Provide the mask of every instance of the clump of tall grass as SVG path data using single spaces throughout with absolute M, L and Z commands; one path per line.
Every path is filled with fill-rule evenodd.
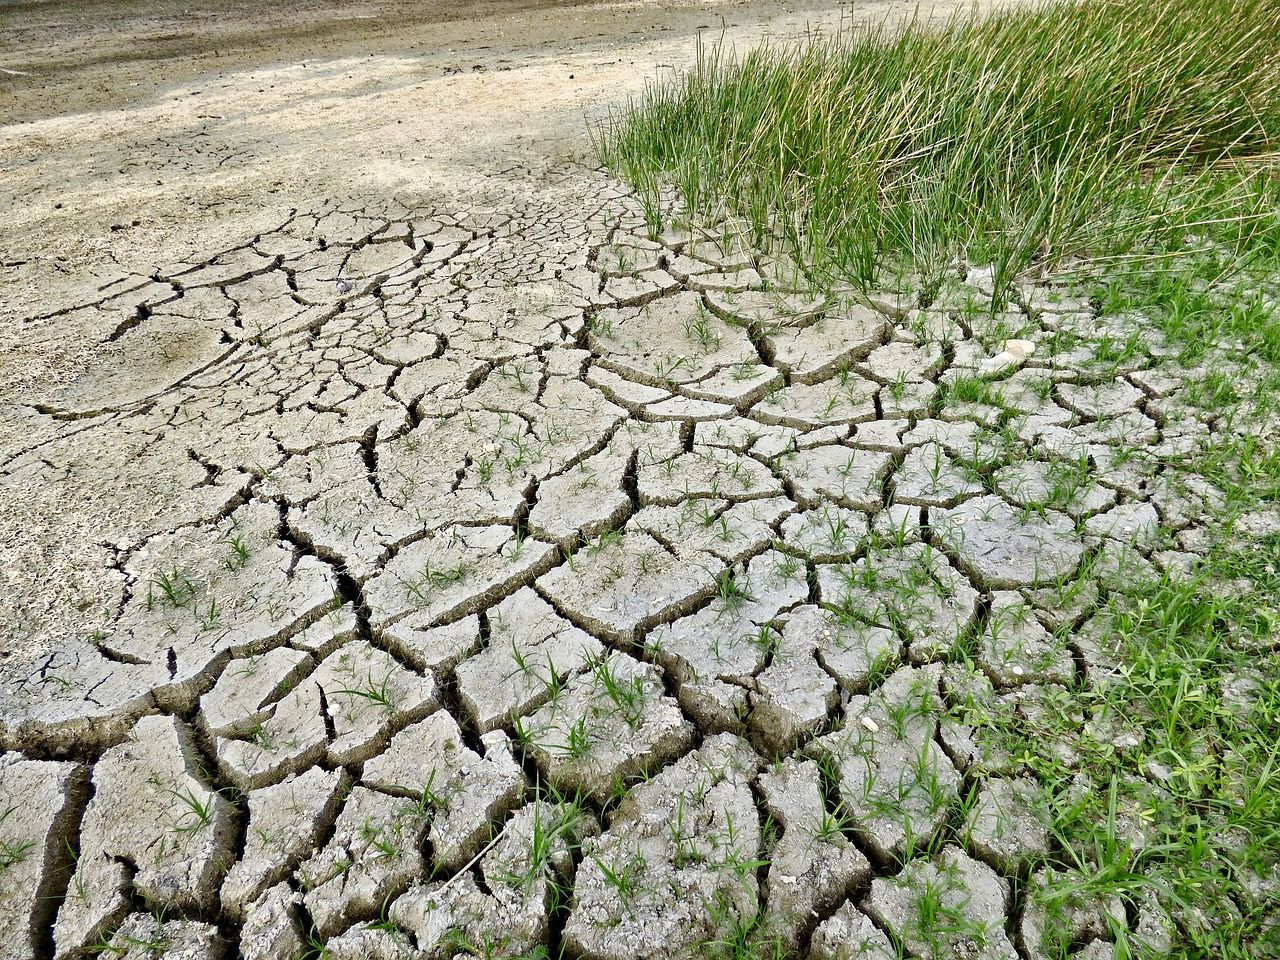
M 780 237 L 815 274 L 877 282 L 887 269 L 932 274 L 961 259 L 996 265 L 997 279 L 1079 258 L 1106 259 L 1181 248 L 1191 239 L 1247 255 L 1254 248 L 1280 249 L 1279 191 L 1273 158 L 1280 131 L 1280 4 L 1270 0 L 1071 0 L 955 17 L 938 26 L 920 20 L 847 28 L 832 38 L 813 37 L 796 48 L 758 47 L 736 60 L 720 46 L 700 50 L 696 66 L 685 75 L 650 87 L 643 100 L 612 116 L 598 129 L 598 149 L 608 166 L 639 189 L 649 210 L 662 182 L 676 186 L 694 217 L 730 212 L 746 220 L 760 242 Z

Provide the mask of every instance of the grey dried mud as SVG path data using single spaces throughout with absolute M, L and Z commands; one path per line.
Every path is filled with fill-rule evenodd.
M 729 238 L 678 225 L 651 239 L 640 202 L 595 172 L 567 167 L 514 173 L 469 203 L 426 210 L 359 202 L 303 211 L 208 258 L 128 275 L 76 309 L 102 328 L 109 356 L 167 356 L 146 378 L 104 368 L 17 410 L 25 435 L 3 453 L 0 488 L 27 491 L 70 539 L 85 534 L 60 504 L 85 503 L 98 518 L 73 616 L 45 616 L 40 584 L 15 583 L 26 652 L 0 666 L 0 895 L 6 904 L 0 957 L 81 958 L 92 951 L 281 960 L 324 947 L 330 957 L 447 957 L 472 948 L 516 955 L 542 946 L 585 958 L 696 957 L 738 932 L 814 958 L 1053 955 L 1038 891 L 1053 843 L 1020 763 L 980 737 L 987 712 L 1060 710 L 1061 694 L 1114 668 L 1093 611 L 1118 580 L 1192 556 L 1215 489 L 1120 451 L 1188 442 L 1199 422 L 1155 352 L 1103 371 L 1086 352 L 1052 347 L 1054 334 L 1100 323 L 1087 306 L 1017 315 L 1017 326 L 1045 348 L 1012 365 L 946 301 L 923 311 L 906 295 L 811 297 L 770 259 Z M 1114 922 L 1160 930 L 1158 904 L 1140 913 L 1084 901 L 1071 906 L 1069 944 L 1109 940 Z M 954 921 L 945 936 L 919 927 L 921 897 L 940 902 Z M 1000 402 L 961 401 L 954 384 L 978 376 Z

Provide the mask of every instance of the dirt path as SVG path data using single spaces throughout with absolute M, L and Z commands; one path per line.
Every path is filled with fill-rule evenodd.
M 312 2 L 269 5 L 241 0 L 222 0 L 195 8 L 182 1 L 88 3 L 79 0 L 7 3 L 3 11 L 5 29 L 0 38 L 0 66 L 14 95 L 8 121 L 40 120 L 54 114 L 138 106 L 175 84 L 283 63 L 383 56 L 412 56 L 444 72 L 507 68 L 537 57 L 605 49 L 624 50 L 665 34 L 685 38 L 697 30 L 745 27 L 784 14 L 827 14 L 835 3 L 653 2 L 649 0 L 604 3 L 579 0 L 434 0 L 428 3 L 382 0 L 352 3 Z

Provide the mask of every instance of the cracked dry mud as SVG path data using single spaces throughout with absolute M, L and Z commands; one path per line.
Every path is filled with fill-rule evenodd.
M 0 707 L 0 838 L 16 856 L 1 881 L 0 957 L 76 957 L 104 947 L 119 955 L 284 960 L 327 946 L 329 957 L 519 956 L 544 948 L 586 958 L 695 957 L 753 920 L 798 956 L 1047 957 L 1031 864 L 1052 846 L 1034 788 L 1017 759 L 986 748 L 969 718 L 981 710 L 1054 710 L 1055 690 L 1103 679 L 1112 665 L 1085 625 L 1117 577 L 1186 562 L 1212 491 L 1157 464 L 1209 429 L 1158 370 L 1167 353 L 1151 335 L 1128 365 L 1108 364 L 1076 344 L 1135 325 L 1041 287 L 1024 290 L 1021 309 L 985 327 L 945 301 L 920 309 L 892 295 L 810 297 L 786 264 L 715 232 L 673 227 L 651 239 L 639 202 L 597 172 L 566 167 L 520 172 L 468 205 L 428 211 L 365 203 L 305 210 L 206 259 L 120 279 L 69 313 L 102 333 L 101 369 L 36 404 L 0 478 L 57 516 L 60 504 L 92 502 L 103 518 L 80 569 L 78 629 L 42 610 L 45 582 L 15 580 L 14 618 L 35 628 L 5 661 Z M 1101 954 L 1123 905 L 1071 903 L 1071 941 Z M 922 897 L 952 918 L 945 936 L 918 928 Z M 1030 359 L 999 360 L 1010 335 L 1038 343 Z

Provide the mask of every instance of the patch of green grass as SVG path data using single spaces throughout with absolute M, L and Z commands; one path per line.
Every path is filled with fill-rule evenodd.
M 702 50 L 691 72 L 650 87 L 644 100 L 612 116 L 597 132 L 598 153 L 612 170 L 637 188 L 647 212 L 658 218 L 660 187 L 673 183 L 695 219 L 735 214 L 747 221 L 757 243 L 780 238 L 815 277 L 839 276 L 872 283 L 912 276 L 935 285 L 958 258 L 993 266 L 997 290 L 1033 264 L 1053 267 L 1083 257 L 1160 273 L 1159 258 L 1191 249 L 1213 249 L 1226 267 L 1257 256 L 1274 263 L 1280 253 L 1279 187 L 1270 158 L 1280 127 L 1280 9 L 1269 0 L 1077 0 L 1006 9 L 987 19 L 965 12 L 938 26 L 918 20 L 853 27 L 834 38 L 813 38 L 797 50 L 763 45 L 734 60 L 721 46 Z
M 1112 265 L 1103 279 L 1091 283 L 1090 297 L 1105 315 L 1136 310 L 1180 349 L 1179 358 L 1184 364 L 1203 360 L 1214 346 L 1228 341 L 1244 347 L 1249 355 L 1268 363 L 1280 363 L 1280 325 L 1274 322 L 1274 303 L 1269 303 L 1248 273 L 1235 282 L 1223 283 L 1223 279 L 1238 276 L 1238 263 L 1221 251 L 1201 250 L 1189 257 L 1185 252 L 1169 253 L 1140 262 Z M 1253 273 L 1262 273 L 1280 261 L 1280 252 L 1259 237 L 1252 250 Z
M 1138 581 L 1110 598 L 1101 611 L 1097 641 L 1109 670 L 1070 696 L 1092 725 L 1081 731 L 1073 710 L 1055 709 L 1036 718 L 998 711 L 987 716 L 983 740 L 1021 759 L 1049 790 L 1060 859 L 1076 870 L 1075 878 L 1052 895 L 1116 896 L 1133 905 L 1153 894 L 1180 925 L 1173 935 L 1176 957 L 1256 957 L 1265 944 L 1280 942 L 1280 886 L 1273 881 L 1280 867 L 1280 747 L 1273 732 L 1280 727 L 1280 653 L 1274 645 L 1280 623 L 1280 536 L 1272 535 L 1248 548 L 1222 546 L 1190 576 Z M 1132 956 L 1145 956 L 1141 937 L 1116 929 Z M 1054 746 L 1071 744 L 1066 754 Z

